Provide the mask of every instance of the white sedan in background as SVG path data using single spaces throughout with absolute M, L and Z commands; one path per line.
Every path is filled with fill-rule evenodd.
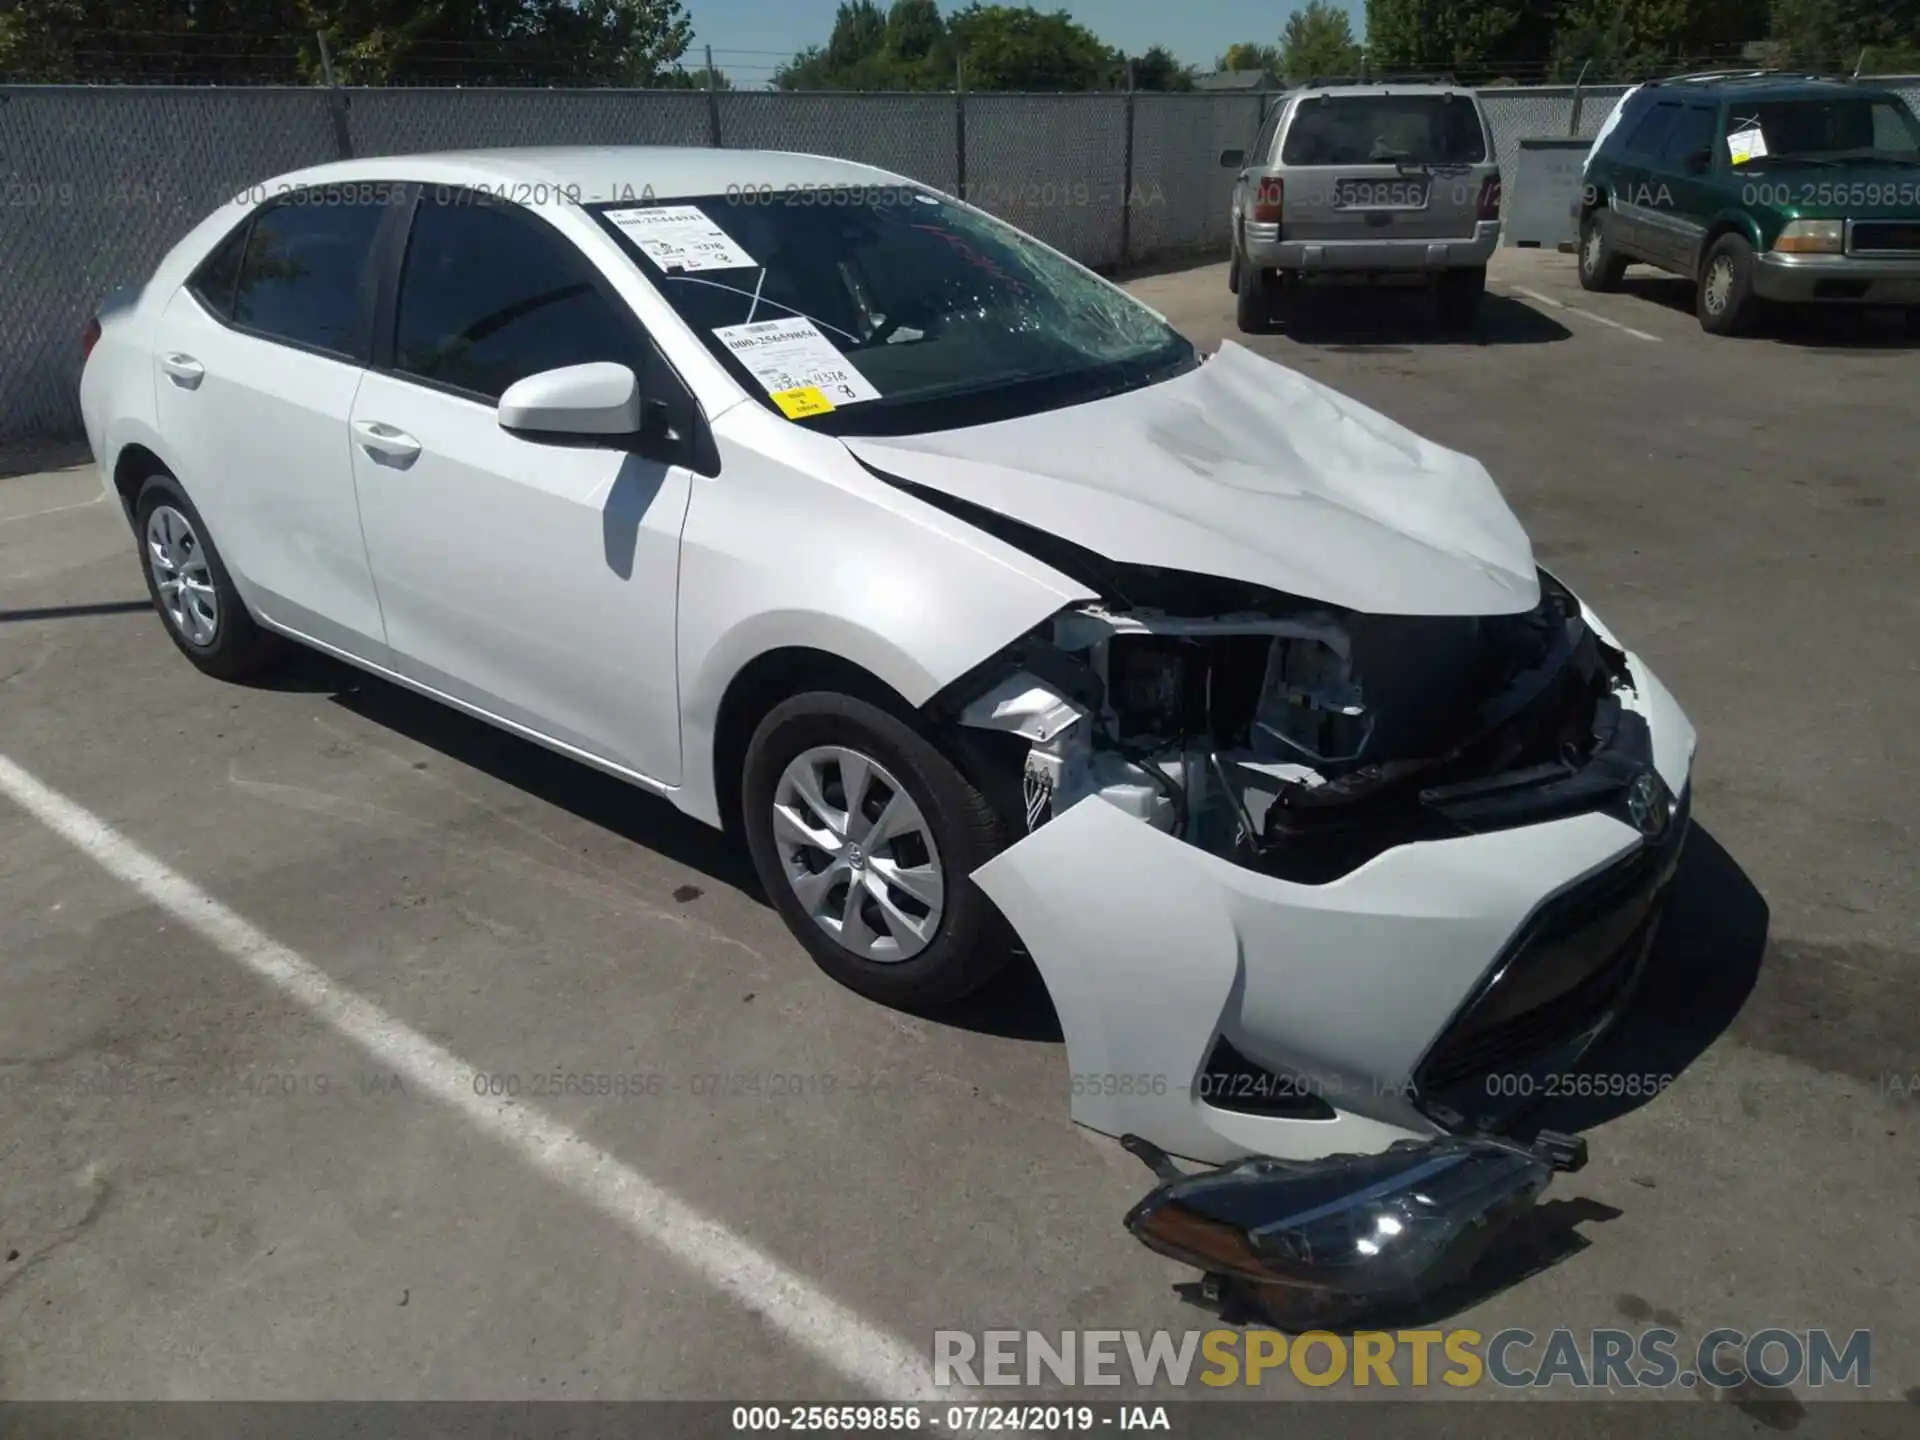
M 1022 945 L 1045 980 L 1065 1032 L 1076 1119 L 1130 1143 L 1166 1180 L 1128 1219 L 1147 1244 L 1238 1280 L 1360 1300 L 1435 1283 L 1582 1153 L 1579 1142 L 1529 1129 L 1526 1077 L 1570 1065 L 1620 1010 L 1642 966 L 1683 835 L 1694 731 L 1661 683 L 1548 574 L 1482 466 L 1233 343 L 1206 357 L 1128 294 L 1006 224 L 902 177 L 832 159 L 726 150 L 562 149 L 398 157 L 325 166 L 272 180 L 218 210 L 90 325 L 81 397 L 90 442 L 175 644 L 206 673 L 240 680 L 294 640 L 446 702 L 743 834 L 771 900 L 827 973 L 886 1003 L 935 1006 L 978 988 Z

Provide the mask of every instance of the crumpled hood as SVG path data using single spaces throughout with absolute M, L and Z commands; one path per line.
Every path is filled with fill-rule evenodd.
M 1481 463 L 1426 441 L 1382 415 L 1230 341 L 1200 367 L 1174 380 L 1087 404 L 999 423 L 917 436 L 844 439 L 850 451 L 871 467 L 1015 519 L 1121 563 L 1158 566 L 1237 580 L 1367 613 L 1418 615 L 1517 613 L 1539 603 L 1538 579 L 1528 538 Z

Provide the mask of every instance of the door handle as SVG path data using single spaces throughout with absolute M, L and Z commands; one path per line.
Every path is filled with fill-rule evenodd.
M 383 457 L 404 465 L 417 457 L 423 448 L 415 438 L 403 431 L 380 422 L 361 421 L 354 423 L 353 428 L 360 446 L 377 457 Z
M 205 376 L 205 367 L 192 356 L 179 352 L 162 355 L 159 362 L 163 371 L 178 384 L 185 388 L 195 388 Z

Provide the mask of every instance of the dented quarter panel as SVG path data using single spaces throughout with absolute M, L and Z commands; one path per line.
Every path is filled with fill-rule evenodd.
M 1230 342 L 1184 376 L 1109 399 L 993 424 L 908 437 L 845 440 L 849 449 L 874 467 L 1049 532 L 1112 559 L 1233 579 L 1360 611 L 1404 615 L 1492 615 L 1527 611 L 1539 601 L 1538 579 L 1529 540 L 1481 463 L 1436 445 L 1338 392 Z

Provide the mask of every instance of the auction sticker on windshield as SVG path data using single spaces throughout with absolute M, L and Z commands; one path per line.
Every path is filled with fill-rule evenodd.
M 620 229 L 660 270 L 690 272 L 756 267 L 757 262 L 697 206 L 648 206 L 605 211 L 606 218 Z
M 880 398 L 880 393 L 847 359 L 811 320 L 795 317 L 716 328 L 712 333 L 750 372 L 789 418 L 801 418 L 840 406 Z

